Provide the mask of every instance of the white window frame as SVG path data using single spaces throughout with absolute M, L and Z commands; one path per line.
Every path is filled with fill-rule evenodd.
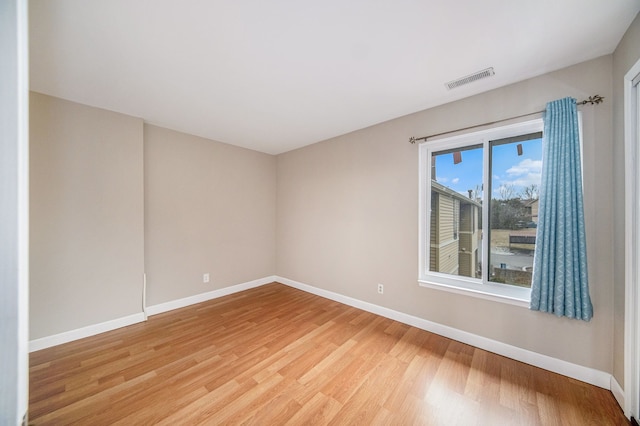
M 529 308 L 531 289 L 513 285 L 489 282 L 488 275 L 489 238 L 482 238 L 482 279 L 429 271 L 430 249 L 430 220 L 429 213 L 431 209 L 431 155 L 435 152 L 476 145 L 483 145 L 483 180 L 484 188 L 488 188 L 489 176 L 489 157 L 491 141 L 543 131 L 544 125 L 542 117 L 527 121 L 444 138 L 421 143 L 419 147 L 419 274 L 418 283 L 422 286 L 506 303 Z M 491 194 L 486 189 L 483 193 L 482 223 L 484 228 L 489 226 L 489 209 Z

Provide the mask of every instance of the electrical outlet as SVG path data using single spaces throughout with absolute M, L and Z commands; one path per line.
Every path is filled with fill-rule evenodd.
M 379 294 L 383 294 L 384 290 L 384 285 L 379 283 L 377 289 L 377 290 Z
M 203 276 L 203 283 L 209 283 L 210 281 L 210 274 L 208 273 L 204 273 Z

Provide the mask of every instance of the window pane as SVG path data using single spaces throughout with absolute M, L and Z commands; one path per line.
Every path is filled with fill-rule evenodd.
M 533 259 L 536 240 L 536 229 L 538 221 L 538 190 L 540 186 L 542 162 L 542 141 L 540 133 L 491 142 L 490 181 L 491 194 L 490 215 L 490 226 L 489 277 L 490 281 L 526 287 L 531 287 Z
M 483 150 L 481 145 L 433 153 L 431 159 L 431 201 L 429 271 L 477 278 L 481 278 L 481 237 L 483 162 Z

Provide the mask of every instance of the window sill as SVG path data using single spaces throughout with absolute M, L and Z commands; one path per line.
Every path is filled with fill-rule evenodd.
M 461 286 L 434 282 L 424 279 L 418 279 L 419 286 L 483 299 L 508 304 L 529 309 L 530 299 L 530 289 L 521 287 L 507 288 L 512 286 L 497 285 L 495 284 L 482 284 Z

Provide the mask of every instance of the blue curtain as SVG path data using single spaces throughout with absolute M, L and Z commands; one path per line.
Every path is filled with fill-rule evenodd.
M 534 260 L 530 309 L 588 321 L 594 315 L 588 288 L 586 245 L 578 121 L 576 100 L 572 98 L 564 98 L 547 104 L 544 121 L 543 163 L 539 205 L 539 217 Z

